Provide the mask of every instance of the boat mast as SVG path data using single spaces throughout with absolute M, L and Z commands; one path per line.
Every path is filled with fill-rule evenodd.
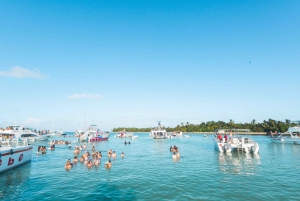
M 84 132 L 86 129 L 86 122 L 85 113 L 85 109 L 84 111 Z

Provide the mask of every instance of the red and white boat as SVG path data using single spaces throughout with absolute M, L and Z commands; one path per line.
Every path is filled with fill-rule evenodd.
M 1 146 L 0 149 L 0 173 L 5 171 L 7 170 L 23 164 L 30 161 L 32 157 L 32 154 L 33 146 L 27 145 L 27 142 L 25 141 L 20 146 L 18 142 L 17 142 L 15 146 L 10 145 L 6 146 Z
M 97 131 L 97 133 L 91 138 L 90 139 L 91 142 L 100 141 L 107 141 L 110 135 L 109 132 L 101 132 Z
M 97 125 L 90 125 L 88 130 L 78 139 L 81 141 L 103 141 L 108 140 L 108 139 L 110 135 L 110 133 L 109 132 L 105 132 L 101 131 L 98 129 L 97 130 Z

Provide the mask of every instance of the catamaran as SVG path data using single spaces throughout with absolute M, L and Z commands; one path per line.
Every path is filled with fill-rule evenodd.
M 259 147 L 258 143 L 252 140 L 249 136 L 250 130 L 248 129 L 218 129 L 216 130 L 215 131 L 215 136 L 213 140 L 214 142 L 215 149 L 221 152 L 225 152 L 240 151 L 248 153 L 259 153 Z M 246 136 L 239 136 L 239 135 L 242 131 Z M 233 135 L 232 136 L 233 133 L 237 133 Z M 224 135 L 224 137 L 221 136 Z

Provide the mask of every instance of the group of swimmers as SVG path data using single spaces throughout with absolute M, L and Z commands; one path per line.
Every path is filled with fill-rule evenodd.
M 100 165 L 102 156 L 102 154 L 100 151 L 96 151 L 95 147 L 93 145 L 92 149 L 92 153 L 91 155 L 89 151 L 85 151 L 80 158 L 79 161 L 83 163 L 89 168 L 93 167 L 91 166 L 96 166 Z M 64 167 L 67 169 L 71 169 L 73 166 L 74 163 L 75 165 L 78 161 L 78 160 L 77 156 L 74 156 L 73 162 L 73 164 L 69 158 Z M 82 145 L 84 146 L 80 145 L 79 147 L 79 145 L 75 146 L 74 154 L 80 154 L 81 151 L 86 149 L 86 144 Z M 114 160 L 117 156 L 116 152 L 111 149 L 109 150 L 108 151 L 108 158 L 113 158 Z M 104 167 L 108 169 L 110 169 L 112 166 L 111 160 L 109 160 L 105 163 Z M 122 152 L 121 155 L 122 158 L 126 155 Z
M 46 154 L 46 147 L 44 146 L 38 146 L 38 149 L 37 156 L 39 153 Z
M 180 155 L 178 147 L 176 145 L 172 146 L 174 147 L 170 146 L 170 152 L 172 152 L 173 153 L 172 158 L 175 159 L 179 159 L 180 157 Z

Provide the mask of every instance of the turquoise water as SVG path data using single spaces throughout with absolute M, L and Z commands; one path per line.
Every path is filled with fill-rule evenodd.
M 300 192 L 298 188 L 300 181 L 300 145 L 292 145 L 272 144 L 266 136 L 251 136 L 260 144 L 260 155 L 236 154 L 222 154 L 214 150 L 212 136 L 194 135 L 190 138 L 159 140 L 150 139 L 148 135 L 138 133 L 139 138 L 131 141 L 131 145 L 124 145 L 124 139 L 118 139 L 111 136 L 108 142 L 87 143 L 89 151 L 94 145 L 103 155 L 100 166 L 89 169 L 79 162 L 69 172 L 64 169 L 65 160 L 74 158 L 73 149 L 69 150 L 66 145 L 56 145 L 56 151 L 48 151 L 46 155 L 33 155 L 32 162 L 0 174 L 0 200 L 133 200 L 244 200 L 300 200 Z M 107 160 L 107 149 L 114 149 L 118 156 L 116 160 L 112 161 L 113 166 L 111 170 L 106 170 L 103 165 Z M 172 144 L 178 146 L 181 154 L 180 161 L 173 162 L 169 148 Z M 37 142 L 33 148 L 37 151 L 37 146 L 45 144 L 45 142 Z M 122 151 L 126 154 L 124 158 L 119 157 Z M 76 140 L 73 138 L 62 138 L 66 140 Z

